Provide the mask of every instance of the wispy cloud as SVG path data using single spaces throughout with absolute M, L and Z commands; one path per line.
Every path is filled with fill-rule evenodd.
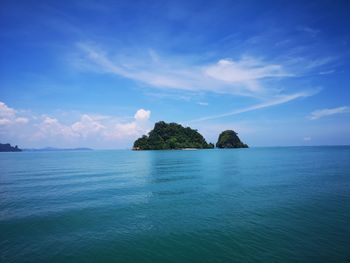
M 292 69 L 296 76 L 303 76 L 317 73 L 320 71 L 329 71 L 330 66 L 334 67 L 339 58 L 335 56 L 319 57 L 318 58 L 300 55 L 299 49 L 305 49 L 302 53 L 309 49 L 303 46 L 292 49 L 281 57 L 285 62 L 285 66 L 290 69 Z
M 84 61 L 83 66 L 85 70 L 87 64 L 90 68 L 94 67 L 100 72 L 113 74 L 133 80 L 149 88 L 163 89 L 163 92 L 180 91 L 194 94 L 199 93 L 212 93 L 254 97 L 263 101 L 256 104 L 221 114 L 203 117 L 195 120 L 197 122 L 211 119 L 215 119 L 261 109 L 282 104 L 300 98 L 311 96 L 317 93 L 320 89 L 312 90 L 300 90 L 293 93 L 287 93 L 288 89 L 281 85 L 272 85 L 283 79 L 293 77 L 300 74 L 303 70 L 299 70 L 296 74 L 286 69 L 292 69 L 296 63 L 303 62 L 305 72 L 324 66 L 336 58 L 331 57 L 321 58 L 311 61 L 302 57 L 298 57 L 296 61 L 286 60 L 286 66 L 280 63 L 266 61 L 250 56 L 243 56 L 239 59 L 235 60 L 228 58 L 224 58 L 214 62 L 196 63 L 190 58 L 176 59 L 172 57 L 163 57 L 154 50 L 148 49 L 145 55 L 135 54 L 128 57 L 123 57 L 113 54 L 113 52 L 102 49 L 90 43 L 79 43 L 78 45 L 80 60 Z
M 286 95 L 277 96 L 274 98 L 254 105 L 239 109 L 224 113 L 221 114 L 208 116 L 200 118 L 190 121 L 191 122 L 197 122 L 220 118 L 239 114 L 243 113 L 257 110 L 289 102 L 290 101 L 311 96 L 318 92 L 320 90 L 315 90 L 311 91 L 308 91 L 302 92 Z
M 267 64 L 260 61 L 256 59 L 249 57 L 244 57 L 239 61 L 235 61 L 228 59 L 222 59 L 214 65 L 208 66 L 205 70 L 206 75 L 216 80 L 222 81 L 226 84 L 238 85 L 244 87 L 250 92 L 261 92 L 263 88 L 261 83 L 259 83 L 259 80 L 270 78 L 278 78 L 292 76 L 292 74 L 286 72 L 281 65 L 273 64 Z
M 314 37 L 321 32 L 320 30 L 316 29 L 306 26 L 299 26 L 297 29 L 298 31 L 306 33 L 313 37 Z
M 328 71 L 323 71 L 319 72 L 319 75 L 328 75 L 336 72 L 334 71 L 336 70 L 326 70 Z
M 333 115 L 337 114 L 346 113 L 350 112 L 350 107 L 346 106 L 340 106 L 342 107 L 330 108 L 322 109 L 311 112 L 310 116 L 307 117 L 312 120 L 316 120 L 324 117 Z
M 319 68 L 323 66 L 327 65 L 337 60 L 337 57 L 323 57 L 325 58 L 320 58 L 306 61 L 305 68 L 308 69 L 312 69 Z M 305 59 L 304 60 L 305 62 Z
M 126 58 L 110 55 L 107 52 L 87 43 L 79 43 L 78 47 L 81 53 L 80 61 L 84 60 L 79 64 L 86 69 L 88 64 L 95 67 L 101 71 L 122 76 L 147 85 L 154 88 L 173 90 L 183 90 L 195 92 L 211 92 L 225 94 L 229 94 L 258 97 L 263 97 L 270 94 L 275 94 L 277 89 L 267 88 L 263 85 L 263 81 L 271 81 L 293 76 L 293 74 L 286 71 L 282 65 L 261 60 L 253 57 L 245 56 L 238 60 L 235 60 L 227 58 L 211 63 L 196 64 L 191 61 L 182 60 L 171 58 L 164 59 L 153 50 L 147 52 L 147 55 L 140 56 L 132 58 Z

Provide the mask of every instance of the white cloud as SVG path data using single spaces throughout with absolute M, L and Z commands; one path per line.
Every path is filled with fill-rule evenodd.
M 29 119 L 25 117 L 21 116 L 18 116 L 18 112 L 14 109 L 7 106 L 4 102 L 0 102 L 0 125 L 4 125 L 8 126 L 10 125 L 14 125 L 19 124 L 17 125 L 25 124 L 29 122 Z
M 316 110 L 310 113 L 309 119 L 314 120 L 319 119 L 323 117 L 329 116 L 337 114 L 350 112 L 350 107 L 346 106 L 341 106 L 343 107 L 329 108 L 324 109 Z
M 119 139 L 125 137 L 134 137 L 139 136 L 148 132 L 150 129 L 148 120 L 149 120 L 151 114 L 150 110 L 139 109 L 135 114 L 134 117 L 134 121 L 125 123 L 118 123 L 114 125 L 113 129 L 112 129 L 108 131 L 104 134 L 107 139 L 112 140 Z
M 84 137 L 86 137 L 90 135 L 96 134 L 105 129 L 107 128 L 103 125 L 97 120 L 91 116 L 90 116 L 87 114 L 83 114 L 78 122 L 76 122 L 72 125 L 71 126 L 72 131 L 73 131 Z
M 247 107 L 235 110 L 221 114 L 208 116 L 196 119 L 191 121 L 192 122 L 196 122 L 203 121 L 225 117 L 239 114 L 256 110 L 273 106 L 281 104 L 286 103 L 293 100 L 310 96 L 314 95 L 314 94 L 319 91 L 316 90 L 314 91 L 308 91 L 291 94 L 277 96 L 269 100 Z
M 266 89 L 262 82 L 263 81 L 293 76 L 293 74 L 286 71 L 282 65 L 263 61 L 252 57 L 244 56 L 240 60 L 222 59 L 213 63 L 195 65 L 189 61 L 172 58 L 162 59 L 153 49 L 150 55 L 146 56 L 142 55 L 129 58 L 110 56 L 106 52 L 86 43 L 81 43 L 77 45 L 82 54 L 79 61 L 86 60 L 81 67 L 84 70 L 88 69 L 87 65 L 95 66 L 97 71 L 110 73 L 134 80 L 152 87 L 170 90 L 184 90 L 198 92 L 209 92 L 259 97 L 265 96 L 267 94 L 275 94 L 276 90 L 271 88 Z
M 15 119 L 15 122 L 21 124 L 25 124 L 29 122 L 29 119 L 24 117 L 19 117 Z
M 26 124 L 30 121 L 29 120 L 28 118 L 21 117 L 19 117 L 15 119 L 15 123 L 22 124 Z
M 136 122 L 130 122 L 132 123 L 117 124 L 115 125 L 115 129 L 117 136 L 118 137 L 122 137 L 132 135 L 134 135 L 138 133 L 138 127 Z
M 5 118 L 1 118 L 0 121 L 0 125 L 10 125 L 11 123 L 11 121 L 10 120 Z
M 15 116 L 16 112 L 15 110 L 7 106 L 5 103 L 1 102 L 0 103 L 0 117 L 5 118 L 13 118 Z
M 148 121 L 151 112 L 148 110 L 140 109 L 135 114 L 134 121 L 122 122 L 115 118 L 110 116 L 91 115 L 85 114 L 81 115 L 80 120 L 75 122 L 72 124 L 62 124 L 58 119 L 45 116 L 43 120 L 39 125 L 39 132 L 38 134 L 40 138 L 47 137 L 61 137 L 70 139 L 74 138 L 78 139 L 93 139 L 91 138 L 102 140 L 117 140 L 128 137 L 140 135 L 147 132 L 148 128 Z
M 149 119 L 150 117 L 151 111 L 142 109 L 140 109 L 135 113 L 134 118 L 139 121 L 144 121 Z
M 30 117 L 30 122 L 28 117 L 17 116 L 17 113 L 23 111 L 14 109 L 7 107 L 5 103 L 1 103 L 0 132 L 2 140 L 13 141 L 19 145 L 21 140 L 26 143 L 30 142 L 36 147 L 52 146 L 61 147 L 78 147 L 82 146 L 91 147 L 103 147 L 100 145 L 110 148 L 121 146 L 126 147 L 130 147 L 133 140 L 150 130 L 150 124 L 149 119 L 151 114 L 151 110 L 141 109 L 137 110 L 133 118 L 127 117 L 122 118 L 111 116 L 107 116 L 96 114 L 80 114 L 74 118 L 69 122 L 66 121 L 65 115 L 52 116 L 44 115 L 36 115 L 32 113 Z
M 51 137 L 59 138 L 63 139 L 67 139 L 75 137 L 76 137 L 80 136 L 72 130 L 70 126 L 61 123 L 58 119 L 47 116 L 42 116 L 42 121 L 38 124 L 34 125 L 39 129 L 35 132 L 34 137 L 40 139 Z
M 137 122 L 131 122 L 127 123 L 119 123 L 115 124 L 112 128 L 104 133 L 104 138 L 107 140 L 117 140 L 128 137 L 137 137 L 137 135 L 141 135 L 142 133 L 146 133 L 146 130 L 142 131 L 142 130 L 143 129 L 138 126 Z
M 245 87 L 249 91 L 254 92 L 258 92 L 263 88 L 259 82 L 260 79 L 270 78 L 283 77 L 291 76 L 291 74 L 286 73 L 281 65 L 271 64 L 266 64 L 253 58 L 246 57 L 239 61 L 236 61 L 225 59 L 220 60 L 217 64 L 209 66 L 205 69 L 205 74 L 214 79 L 216 79 L 227 83 L 239 85 Z

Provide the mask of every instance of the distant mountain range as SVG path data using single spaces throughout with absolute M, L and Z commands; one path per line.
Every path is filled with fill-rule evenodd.
M 42 148 L 38 148 L 24 149 L 21 150 L 25 151 L 91 151 L 94 149 L 88 148 L 61 148 L 49 147 L 46 147 Z
M 8 143 L 4 144 L 0 143 L 0 152 L 19 152 L 23 150 L 19 149 L 17 145 L 13 147 L 14 146 L 10 146 L 12 145 Z

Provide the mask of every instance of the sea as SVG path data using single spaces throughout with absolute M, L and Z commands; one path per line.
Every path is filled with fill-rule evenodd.
M 329 146 L 325 147 L 275 147 L 265 148 L 151 151 L 112 150 L 0 153 L 0 262 L 160 262 L 350 262 L 350 146 Z

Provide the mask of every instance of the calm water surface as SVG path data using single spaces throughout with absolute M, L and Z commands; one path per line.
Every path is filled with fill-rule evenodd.
M 291 147 L 287 148 L 260 148 L 224 150 L 178 151 L 146 151 L 140 152 L 126 151 L 43 152 L 0 153 L 0 262 L 259 262 L 350 262 L 350 147 Z

